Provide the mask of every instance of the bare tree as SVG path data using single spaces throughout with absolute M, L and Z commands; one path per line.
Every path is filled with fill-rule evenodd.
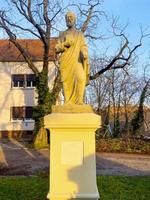
M 87 38 L 92 39 L 103 39 L 103 35 L 98 33 L 100 32 L 96 30 L 97 25 L 101 18 L 105 13 L 101 10 L 101 6 L 102 0 L 87 0 L 86 3 L 83 3 L 76 1 L 67 5 L 62 1 L 58 0 L 54 1 L 44 0 L 7 0 L 9 6 L 8 9 L 0 9 L 0 28 L 4 30 L 10 40 L 20 52 L 29 66 L 35 74 L 37 78 L 38 106 L 35 109 L 34 115 L 35 121 L 35 133 L 43 126 L 43 117 L 47 114 L 51 112 L 51 106 L 55 103 L 61 88 L 59 70 L 54 82 L 54 85 L 52 91 L 49 91 L 48 84 L 48 75 L 49 53 L 51 46 L 50 40 L 52 32 L 53 31 L 58 29 L 57 25 L 58 19 L 68 8 L 73 8 L 77 10 L 78 15 L 81 19 L 77 25 L 80 30 L 85 34 Z M 146 36 L 141 30 L 141 37 L 139 43 L 133 47 L 130 47 L 128 39 L 124 33 L 124 29 L 121 29 L 119 33 L 117 33 L 118 28 L 117 23 L 114 19 L 112 25 L 113 31 L 115 36 L 121 38 L 121 42 L 120 47 L 117 53 L 109 58 L 102 67 L 102 68 L 90 76 L 90 80 L 93 80 L 97 78 L 101 75 L 110 70 L 120 69 L 119 68 L 123 69 L 131 63 L 134 57 L 134 54 L 138 48 L 142 45 L 142 39 Z M 41 73 L 34 63 L 30 54 L 27 49 L 20 44 L 17 39 L 20 34 L 25 33 L 31 37 L 37 38 L 42 41 L 43 47 L 43 65 Z M 12 14 L 15 13 L 15 16 Z
M 121 102 L 124 108 L 123 113 L 124 111 L 125 122 L 124 127 L 124 131 L 129 137 L 130 133 L 130 122 L 133 116 L 133 113 L 132 115 L 135 106 L 136 108 L 137 97 L 139 94 L 139 89 L 140 85 L 139 84 L 139 80 L 136 76 L 135 74 L 131 74 L 131 73 L 125 78 L 122 91 L 121 90 L 122 94 Z
M 150 80 L 149 76 L 146 75 L 146 71 L 147 65 L 144 69 L 144 78 L 142 82 L 141 92 L 139 98 L 137 110 L 135 112 L 133 118 L 131 122 L 132 128 L 132 134 L 134 135 L 143 134 L 145 129 L 144 126 L 145 118 L 144 114 L 145 114 L 144 104 L 146 100 L 146 99 L 150 97 Z M 149 65 L 148 66 L 149 68 Z
M 131 118 L 132 120 L 133 114 L 134 106 L 137 101 L 139 88 L 139 80 L 136 76 L 133 69 L 134 69 L 134 65 L 129 67 L 125 67 L 124 70 L 114 70 L 108 71 L 96 79 L 91 81 L 89 88 L 90 92 L 89 91 L 88 96 L 92 95 L 93 96 L 89 99 L 96 109 L 96 112 L 102 116 L 103 120 L 103 128 L 108 125 L 109 124 L 113 130 L 114 136 L 122 135 L 124 133 L 129 134 L 130 122 Z M 97 58 L 96 60 L 95 56 L 92 60 L 91 65 L 91 69 L 92 73 L 91 74 L 100 69 L 100 67 L 104 66 L 106 60 Z
M 94 74 L 90 76 L 90 80 L 96 79 L 98 77 L 102 74 L 106 72 L 106 71 L 119 69 L 123 69 L 127 66 L 129 66 L 133 63 L 136 58 L 136 50 L 142 46 L 142 42 L 144 38 L 149 36 L 149 33 L 145 33 L 145 30 L 144 32 L 141 26 L 140 29 L 141 35 L 139 41 L 135 46 L 134 44 L 134 46 L 130 44 L 129 40 L 125 33 L 125 28 L 126 30 L 127 25 L 124 26 L 118 25 L 118 21 L 115 17 L 114 19 L 113 17 L 111 26 L 114 37 L 119 38 L 120 40 L 120 45 L 117 52 L 115 54 L 110 56 L 110 57 L 102 68 Z
M 24 59 L 28 64 L 29 68 L 34 72 L 37 78 L 37 84 L 36 88 L 38 93 L 38 104 L 35 109 L 34 115 L 35 123 L 35 132 L 38 132 L 43 125 L 43 117 L 47 114 L 51 112 L 51 108 L 52 104 L 55 104 L 59 92 L 61 87 L 60 81 L 59 70 L 54 82 L 53 90 L 49 92 L 48 83 L 48 74 L 49 54 L 51 42 L 50 42 L 52 30 L 54 30 L 54 26 L 56 22 L 58 16 L 62 14 L 66 8 L 62 6 L 62 1 L 59 0 L 52 2 L 48 0 L 7 0 L 9 6 L 8 9 L 0 9 L 0 28 L 4 30 L 12 44 L 19 50 L 22 55 Z M 26 48 L 20 44 L 18 40 L 17 40 L 20 33 L 27 33 L 30 37 L 37 38 L 42 41 L 43 47 L 43 64 L 42 71 L 39 71 L 34 62 L 30 54 Z M 82 26 L 80 27 L 83 32 L 85 32 L 95 14 L 95 7 L 98 7 L 102 1 L 95 1 L 94 5 L 92 1 L 88 0 L 86 5 L 84 5 L 86 10 L 80 10 L 80 4 L 70 5 L 71 6 L 76 6 L 79 10 L 82 16 L 84 15 L 84 20 L 82 20 Z M 14 12 L 16 14 L 13 16 Z

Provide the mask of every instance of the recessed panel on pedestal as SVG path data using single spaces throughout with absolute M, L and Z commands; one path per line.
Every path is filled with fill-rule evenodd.
M 82 165 L 83 163 L 83 142 L 77 141 L 65 141 L 67 142 L 62 142 L 61 147 L 61 164 L 64 165 L 71 165 L 75 166 Z

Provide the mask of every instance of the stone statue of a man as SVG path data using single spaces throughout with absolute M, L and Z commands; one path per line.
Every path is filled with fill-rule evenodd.
M 66 24 L 68 28 L 66 31 L 60 33 L 59 39 L 57 44 L 56 47 L 56 53 L 60 55 L 60 59 L 59 60 L 60 64 L 60 68 L 61 78 L 63 85 L 65 100 L 65 104 L 79 104 L 79 105 L 83 104 L 83 100 L 85 88 L 85 85 L 88 84 L 89 74 L 88 52 L 83 33 L 75 28 L 76 17 L 74 13 L 72 12 L 67 12 L 66 17 L 65 15 L 66 23 Z

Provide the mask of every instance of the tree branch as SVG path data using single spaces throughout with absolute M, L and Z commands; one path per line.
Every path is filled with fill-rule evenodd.
M 148 34 L 143 35 L 142 28 L 141 31 L 141 35 L 140 39 L 139 44 L 138 44 L 131 49 L 130 49 L 128 45 L 129 45 L 129 42 L 127 38 L 123 33 L 123 30 L 121 30 L 120 34 L 116 34 L 114 31 L 115 36 L 119 37 L 123 37 L 123 38 L 125 41 L 121 48 L 120 47 L 119 51 L 109 63 L 107 66 L 102 69 L 98 71 L 98 72 L 91 76 L 90 75 L 90 80 L 93 80 L 97 78 L 102 74 L 109 70 L 116 69 L 121 69 L 122 67 L 122 70 L 125 66 L 130 65 L 131 59 L 133 55 L 138 48 L 142 46 L 142 42 L 143 38 L 147 36 Z M 128 50 L 128 55 L 124 56 L 125 53 L 124 53 L 127 48 L 128 48 L 129 52 Z M 120 61 L 121 61 L 121 63 L 117 63 Z
M 4 15 L 6 14 L 4 12 L 0 12 L 0 25 L 6 32 L 9 37 L 9 39 L 17 48 L 20 52 L 24 58 L 25 60 L 28 64 L 32 71 L 37 75 L 39 71 L 38 70 L 35 66 L 32 61 L 32 59 L 29 54 L 19 43 L 16 38 L 16 36 L 10 29 L 7 25 L 5 19 Z

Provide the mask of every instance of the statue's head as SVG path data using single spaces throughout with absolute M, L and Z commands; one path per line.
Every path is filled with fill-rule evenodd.
M 76 21 L 76 17 L 74 13 L 70 11 L 68 12 L 67 12 L 65 16 L 66 22 L 67 27 L 70 28 L 74 26 Z

